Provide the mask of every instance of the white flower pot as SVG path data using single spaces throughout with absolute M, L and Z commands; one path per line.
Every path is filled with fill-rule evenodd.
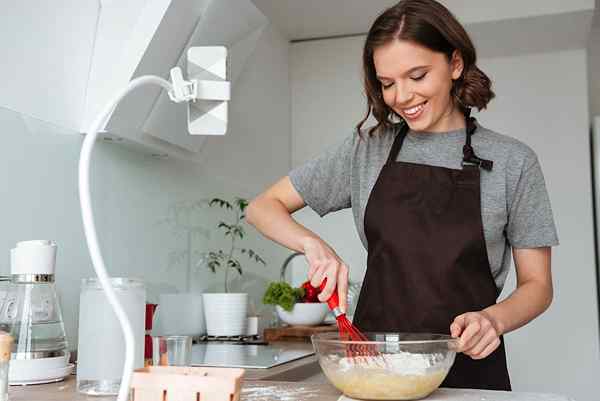
M 214 294 L 203 294 L 204 306 L 207 334 L 210 336 L 231 336 L 244 335 L 246 331 L 247 318 L 248 294 L 244 293 L 216 293 Z
M 194 336 L 206 334 L 206 329 L 202 294 L 188 293 L 175 293 L 173 294 L 160 294 L 159 299 L 159 304 L 156 313 L 155 323 L 153 329 L 153 334 L 158 335 L 189 335 Z
M 321 324 L 329 311 L 329 309 L 326 303 L 296 303 L 291 311 L 287 311 L 280 306 L 276 304 L 276 310 L 279 317 L 282 321 L 290 325 L 312 326 Z

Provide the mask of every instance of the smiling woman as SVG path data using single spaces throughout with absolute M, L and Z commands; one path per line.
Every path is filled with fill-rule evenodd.
M 403 0 L 379 15 L 368 32 L 363 51 L 363 66 L 367 111 L 353 133 L 340 144 L 296 168 L 249 204 L 247 220 L 266 236 L 306 256 L 309 266 L 309 278 L 315 288 L 326 278 L 328 283 L 318 298 L 325 302 L 337 287 L 340 302 L 347 298 L 348 267 L 332 248 L 316 234 L 295 221 L 290 214 L 307 205 L 320 215 L 351 207 L 360 239 L 368 252 L 366 272 L 353 323 L 364 332 L 418 332 L 446 334 L 458 339 L 459 354 L 441 386 L 448 387 L 511 390 L 502 335 L 524 325 L 546 310 L 552 301 L 551 247 L 559 244 L 541 166 L 534 151 L 522 142 L 483 127 L 471 115 L 471 108 L 485 109 L 493 96 L 490 78 L 476 66 L 476 51 L 464 28 L 446 8 L 435 0 Z M 511 265 L 511 255 L 515 262 L 518 287 L 504 301 L 497 303 Z M 364 122 L 372 114 L 378 123 L 363 129 Z
M 367 114 L 357 126 L 359 131 L 371 112 L 379 123 L 369 130 L 370 134 L 378 130 L 391 127 L 394 123 L 394 117 L 405 119 L 411 129 L 418 131 L 439 132 L 449 131 L 464 126 L 464 115 L 472 106 L 482 110 L 494 96 L 489 78 L 476 65 L 476 53 L 473 43 L 461 25 L 443 5 L 430 1 L 400 2 L 377 18 L 368 34 L 363 51 L 363 69 L 365 90 L 367 97 Z

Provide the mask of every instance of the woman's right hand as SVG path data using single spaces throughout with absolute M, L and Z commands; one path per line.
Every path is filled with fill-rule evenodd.
M 326 285 L 318 297 L 321 302 L 325 302 L 332 296 L 337 284 L 337 289 L 339 300 L 339 307 L 342 312 L 346 314 L 347 306 L 348 278 L 348 267 L 333 250 L 333 249 L 322 240 L 318 238 L 309 237 L 302 241 L 304 254 L 309 265 L 308 277 L 312 286 L 318 288 L 326 277 L 327 279 Z
M 257 230 L 267 237 L 290 249 L 304 253 L 309 265 L 309 271 L 308 275 L 312 286 L 318 288 L 323 280 L 327 278 L 326 286 L 319 296 L 320 301 L 325 302 L 330 298 L 337 284 L 340 304 L 340 309 L 345 313 L 347 306 L 348 268 L 330 247 L 314 233 L 298 223 L 290 215 L 305 206 L 305 202 L 292 184 L 290 178 L 286 176 L 280 180 L 270 188 L 251 202 L 246 209 L 246 220 L 257 228 Z

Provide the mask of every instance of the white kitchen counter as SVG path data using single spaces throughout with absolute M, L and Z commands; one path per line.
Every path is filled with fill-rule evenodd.
M 355 401 L 349 398 L 340 395 L 339 391 L 329 384 L 319 384 L 299 382 L 285 382 L 246 380 L 243 386 L 241 397 L 241 401 Z M 8 398 L 12 401 L 114 401 L 115 397 L 95 397 L 82 395 L 77 392 L 75 377 L 71 376 L 66 381 L 52 384 L 21 387 L 10 386 Z M 447 389 L 439 389 L 424 400 L 429 401 L 573 401 L 560 395 L 521 392 L 508 392 L 477 390 Z
M 316 356 L 314 355 L 268 369 L 247 369 L 245 374 L 241 397 L 241 401 L 355 401 L 342 395 L 337 389 L 327 382 L 319 367 Z M 75 376 L 71 375 L 63 382 L 44 385 L 37 385 L 21 387 L 17 386 L 9 386 L 9 401 L 114 401 L 115 397 L 100 397 L 86 396 L 77 392 Z M 441 388 L 428 397 L 423 401 L 573 401 L 567 397 L 551 394 L 454 389 Z M 312 348 L 309 343 L 299 345 Z M 274 343 L 283 346 L 287 344 Z M 299 343 L 293 346 L 298 347 Z

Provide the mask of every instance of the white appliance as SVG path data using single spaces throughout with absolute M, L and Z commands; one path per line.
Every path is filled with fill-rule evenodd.
M 201 342 L 192 346 L 192 366 L 242 368 L 266 369 L 309 356 L 314 354 L 314 351 L 302 345 L 296 346 L 290 344 L 283 347 L 272 345 L 234 344 L 216 341 L 214 342 Z
M 0 310 L 0 327 L 8 331 L 14 339 L 9 372 L 9 384 L 14 385 L 37 384 L 59 381 L 72 372 L 74 365 L 69 363 L 69 352 L 59 303 L 54 284 L 54 278 L 57 246 L 54 241 L 44 240 L 20 241 L 11 251 L 11 276 L 5 299 Z

